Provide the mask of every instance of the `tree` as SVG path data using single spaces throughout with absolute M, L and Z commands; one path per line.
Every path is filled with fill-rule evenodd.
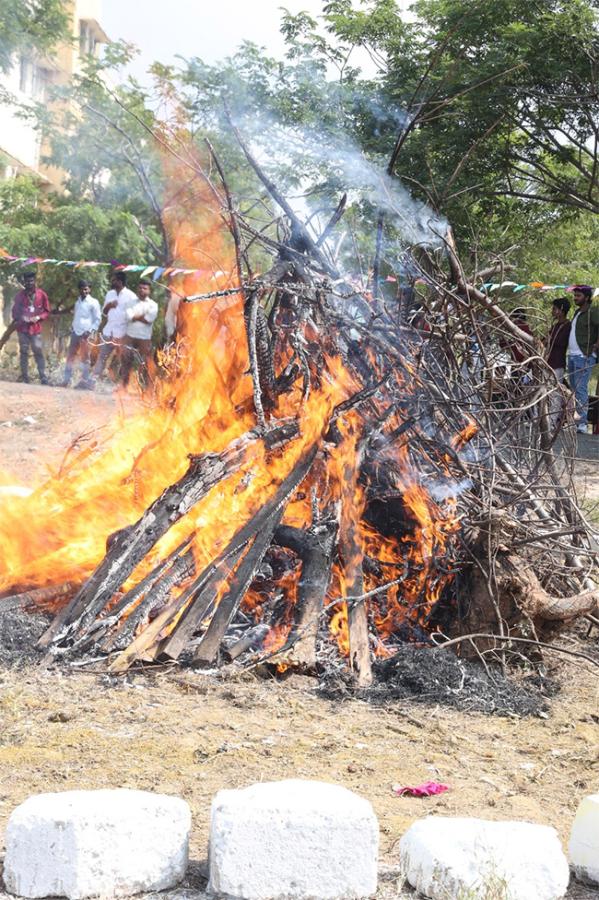
M 60 41 L 69 39 L 67 11 L 64 0 L 0 0 L 0 72 L 7 72 L 12 66 L 14 54 L 22 50 L 29 52 L 50 53 Z
M 489 258 L 527 240 L 535 228 L 550 229 L 577 210 L 598 211 L 599 127 L 596 98 L 597 1 L 501 0 L 421 0 L 413 6 L 414 19 L 405 19 L 394 0 L 323 0 L 323 27 L 307 14 L 283 15 L 282 28 L 287 44 L 286 60 L 273 60 L 260 48 L 246 42 L 234 56 L 211 66 L 195 58 L 178 70 L 156 64 L 154 93 L 132 83 L 107 90 L 102 71 L 131 51 L 115 44 L 102 63 L 93 62 L 65 96 L 62 126 L 53 133 L 53 161 L 68 170 L 68 187 L 74 195 L 90 197 L 103 208 L 120 205 L 136 217 L 142 233 L 148 223 L 160 238 L 145 237 L 158 262 L 173 261 L 162 210 L 173 205 L 173 192 L 165 189 L 164 158 L 178 159 L 192 182 L 199 168 L 210 169 L 203 140 L 208 137 L 222 159 L 237 203 L 254 202 L 256 183 L 231 132 L 229 114 L 262 150 L 261 160 L 288 193 L 302 194 L 301 204 L 315 224 L 334 207 L 345 188 L 355 189 L 353 206 L 345 220 L 353 234 L 353 245 L 369 256 L 379 200 L 372 188 L 374 174 L 389 166 L 402 216 L 396 216 L 397 230 L 387 222 L 387 256 L 397 257 L 397 238 L 406 222 L 424 221 L 431 211 L 450 220 L 465 258 L 477 269 Z M 356 63 L 358 52 L 367 53 L 379 71 L 366 79 Z M 256 228 L 261 228 L 260 205 L 254 208 Z M 427 208 L 412 202 L 400 182 Z M 357 190 L 367 187 L 358 201 Z
M 406 23 L 390 0 L 374 0 L 365 11 L 357 12 L 351 0 L 332 0 L 324 5 L 327 28 L 335 38 L 366 48 L 381 62 L 381 85 L 389 103 L 405 109 L 405 124 L 400 130 L 401 151 L 394 169 L 437 208 L 445 210 L 459 230 L 468 235 L 474 220 L 501 214 L 506 222 L 522 207 L 510 200 L 537 201 L 555 208 L 568 207 L 599 212 L 599 22 L 597 1 L 523 0 L 419 0 L 412 8 L 416 20 Z
M 144 263 L 147 258 L 147 245 L 140 233 L 136 218 L 129 212 L 120 208 L 104 209 L 88 201 L 62 196 L 44 194 L 36 180 L 27 175 L 0 184 L 0 246 L 15 256 L 39 256 L 56 259 L 109 261 L 115 259 L 127 263 Z M 55 305 L 68 303 L 75 296 L 77 279 L 83 277 L 91 280 L 94 292 L 101 294 L 108 288 L 109 267 L 93 267 L 77 270 L 67 267 L 49 265 L 43 268 L 43 283 Z M 2 265 L 0 260 L 0 278 L 5 287 L 14 286 L 19 272 L 11 265 Z M 7 289 L 5 297 L 13 292 Z
M 108 89 L 105 78 L 113 67 L 126 61 L 133 51 L 129 44 L 109 44 L 102 59 L 87 58 L 80 74 L 75 75 L 70 84 L 53 88 L 49 103 L 37 105 L 35 111 L 39 125 L 51 149 L 45 161 L 65 171 L 65 186 L 72 196 L 82 198 L 104 209 L 125 211 L 136 220 L 138 229 L 147 244 L 146 251 L 158 263 L 167 263 L 170 257 L 168 237 L 163 221 L 162 170 L 159 146 L 151 134 L 161 126 L 151 107 L 149 94 L 135 83 Z

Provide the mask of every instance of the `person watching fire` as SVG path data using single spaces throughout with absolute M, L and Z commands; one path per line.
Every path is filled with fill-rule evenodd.
M 110 356 L 116 351 L 118 360 L 122 365 L 122 350 L 126 335 L 128 321 L 126 311 L 130 307 L 136 304 L 138 299 L 135 293 L 126 287 L 126 274 L 122 272 L 117 272 L 112 275 L 111 289 L 106 295 L 102 311 L 106 318 L 106 323 L 102 332 L 102 340 L 96 362 L 93 371 L 94 378 L 100 378 L 103 373 Z M 96 382 L 92 381 L 90 386 L 94 387 Z
M 592 370 L 597 361 L 599 353 L 599 306 L 592 304 L 593 288 L 587 285 L 575 285 L 573 289 L 573 297 L 577 310 L 572 322 L 568 347 L 568 379 L 575 396 L 577 417 L 577 432 L 587 434 L 587 428 L 589 397 L 589 382 Z
M 91 287 L 88 281 L 80 280 L 78 284 L 79 293 L 75 305 L 69 345 L 63 378 L 62 387 L 69 387 L 72 378 L 74 361 L 79 355 L 81 370 L 81 377 L 76 389 L 90 389 L 94 386 L 90 378 L 90 365 L 89 361 L 90 351 L 89 338 L 99 328 L 101 320 L 101 313 L 99 301 L 91 296 Z
M 553 320 L 553 324 L 546 341 L 547 349 L 546 357 L 548 364 L 553 370 L 558 382 L 563 382 L 566 369 L 566 358 L 571 328 L 571 324 L 568 318 L 571 304 L 567 297 L 555 298 L 552 304 L 551 312 Z
M 134 305 L 127 308 L 126 312 L 127 322 L 122 377 L 123 386 L 127 388 L 135 359 L 139 359 L 139 373 L 140 381 L 147 383 L 149 366 L 152 353 L 152 334 L 154 323 L 158 314 L 158 304 L 151 297 L 151 283 L 146 280 L 141 280 L 138 286 L 138 302 Z
M 41 385 L 46 385 L 50 383 L 45 373 L 45 361 L 43 353 L 42 334 L 42 322 L 47 319 L 50 313 L 50 306 L 47 294 L 36 286 L 36 274 L 32 272 L 26 272 L 23 277 L 24 289 L 18 292 L 15 296 L 12 309 L 12 318 L 15 323 L 19 344 L 21 376 L 19 380 L 24 383 L 29 383 L 28 367 L 30 350 L 35 358 Z

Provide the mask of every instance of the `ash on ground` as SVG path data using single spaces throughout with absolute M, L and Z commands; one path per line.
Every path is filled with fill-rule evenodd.
M 7 601 L 4 606 L 4 601 L 0 600 L 0 665 L 7 667 L 29 664 L 40 660 L 40 654 L 36 647 L 38 640 L 46 630 L 52 620 L 52 616 L 38 613 L 26 612 L 20 605 L 16 606 Z
M 396 700 L 445 705 L 464 711 L 480 712 L 504 716 L 526 716 L 544 714 L 548 708 L 548 697 L 556 693 L 556 684 L 536 673 L 518 677 L 505 677 L 497 668 L 488 674 L 480 663 L 460 659 L 451 652 L 404 644 L 393 657 L 375 662 L 373 669 L 374 683 L 369 689 L 356 689 L 348 670 L 337 670 L 335 674 L 328 668 L 321 677 L 319 693 L 330 699 L 358 697 L 376 705 L 387 704 Z M 30 612 L 9 603 L 4 608 L 0 599 L 0 666 L 11 667 L 35 664 L 42 659 L 36 644 L 52 620 L 51 615 Z
M 505 676 L 497 669 L 487 672 L 481 663 L 460 659 L 449 651 L 435 650 L 405 643 L 393 657 L 375 662 L 373 667 L 374 683 L 369 689 L 354 690 L 343 676 L 325 677 L 321 689 L 326 696 L 337 699 L 346 696 L 353 695 L 377 705 L 399 700 L 450 706 L 459 710 L 507 716 L 537 716 L 545 713 L 548 708 L 548 697 L 556 693 L 555 682 L 544 679 L 536 673 L 520 679 Z

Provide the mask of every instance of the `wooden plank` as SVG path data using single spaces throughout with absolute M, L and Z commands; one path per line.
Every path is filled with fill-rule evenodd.
M 277 510 L 273 517 L 273 521 L 270 526 L 262 529 L 256 536 L 251 546 L 247 551 L 232 579 L 228 590 L 221 600 L 211 620 L 208 628 L 194 655 L 194 663 L 200 665 L 211 665 L 217 661 L 222 641 L 231 622 L 271 542 L 274 529 L 282 515 L 283 510 Z
M 103 644 L 102 649 L 108 652 L 125 649 L 132 639 L 138 626 L 150 612 L 153 607 L 165 600 L 172 589 L 193 575 L 193 554 L 191 550 L 187 550 L 187 552 L 177 558 L 165 574 L 148 588 L 145 596 L 121 623 L 113 635 Z
M 364 600 L 359 602 L 348 602 L 348 623 L 350 650 L 350 666 L 358 686 L 363 687 L 369 686 L 373 681 L 370 651 L 367 612 Z M 354 582 L 351 596 L 360 596 L 363 592 L 363 582 L 361 577 Z
M 284 480 L 270 499 L 245 527 L 252 528 L 256 536 L 252 546 L 236 572 L 230 590 L 220 603 L 205 635 L 196 652 L 195 659 L 199 664 L 209 664 L 215 660 L 227 628 L 252 580 L 255 571 L 272 541 L 274 531 L 279 523 L 288 500 L 308 473 L 316 456 L 316 445 L 308 451 Z
M 205 569 L 200 579 L 200 585 L 193 590 L 194 596 L 171 635 L 164 639 L 156 655 L 165 655 L 176 660 L 186 648 L 204 618 L 208 613 L 217 595 L 220 586 L 231 574 L 242 555 L 245 545 L 236 548 L 232 553 L 222 554 L 217 561 Z

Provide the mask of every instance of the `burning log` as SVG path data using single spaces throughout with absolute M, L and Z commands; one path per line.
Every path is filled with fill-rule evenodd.
M 0 603 L 4 608 L 17 607 L 29 612 L 38 611 L 53 612 L 67 598 L 71 597 L 78 587 L 76 583 L 68 582 L 64 584 L 32 589 L 0 598 Z
M 194 658 L 197 664 L 210 664 L 215 660 L 228 626 L 251 582 L 255 573 L 271 543 L 274 532 L 283 514 L 286 503 L 310 470 L 316 454 L 315 446 L 308 453 L 284 480 L 273 496 L 254 519 L 250 526 L 257 533 L 253 543 L 231 581 L 228 593 L 221 601 L 199 646 Z
M 125 649 L 133 638 L 140 623 L 150 616 L 151 612 L 158 610 L 165 604 L 171 591 L 193 574 L 195 568 L 192 549 L 186 549 L 183 553 L 172 558 L 169 566 L 160 565 L 154 570 L 155 576 L 151 583 L 145 585 L 144 594 L 144 599 L 140 601 L 131 609 L 132 602 L 123 603 L 127 596 L 126 594 L 119 606 L 111 611 L 110 618 L 118 619 L 123 617 L 125 610 L 130 609 L 129 613 L 123 620 L 112 636 L 101 648 L 107 652 Z M 134 596 L 140 592 L 133 588 L 128 594 Z M 187 540 L 186 547 L 192 542 Z
M 207 454 L 201 457 L 192 458 L 187 473 L 156 500 L 137 523 L 113 537 L 107 556 L 71 602 L 57 617 L 40 641 L 40 647 L 45 648 L 52 642 L 64 641 L 71 632 L 84 631 L 106 606 L 116 590 L 130 575 L 147 554 L 175 523 L 185 516 L 214 485 L 238 471 L 244 461 L 249 445 L 261 438 L 256 433 L 250 432 L 234 442 L 220 454 Z M 288 440 L 293 433 L 288 424 L 273 430 L 265 440 L 268 446 L 275 447 L 280 440 Z
M 293 624 L 286 643 L 276 657 L 276 661 L 288 666 L 293 665 L 309 672 L 316 669 L 316 644 L 319 627 L 319 620 L 329 584 L 338 528 L 338 521 L 332 517 L 311 526 L 307 531 L 290 526 L 282 526 L 276 529 L 274 537 L 276 543 L 293 551 L 301 560 L 301 573 L 298 583 L 298 595 L 295 607 Z

